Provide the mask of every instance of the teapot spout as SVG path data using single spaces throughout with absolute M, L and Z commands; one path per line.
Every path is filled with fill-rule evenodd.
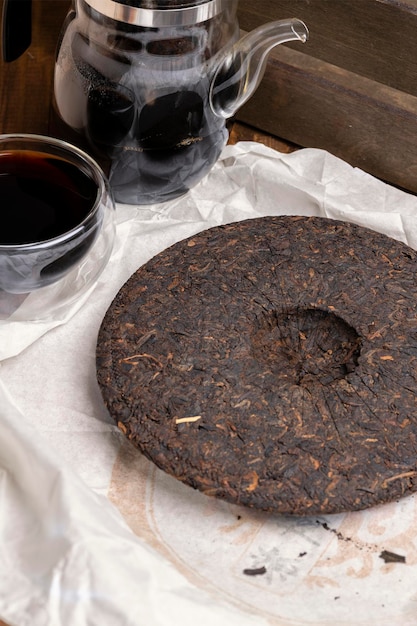
M 306 42 L 309 35 L 307 27 L 300 19 L 292 19 L 275 21 L 261 26 L 246 35 L 239 40 L 219 66 L 212 81 L 210 92 L 210 103 L 213 111 L 218 117 L 228 118 L 234 115 L 239 108 L 252 96 L 262 79 L 265 71 L 268 54 L 278 44 L 296 40 Z

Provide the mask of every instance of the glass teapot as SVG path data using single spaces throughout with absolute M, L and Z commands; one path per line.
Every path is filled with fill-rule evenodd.
M 299 19 L 282 20 L 264 25 L 240 39 L 237 11 L 238 0 L 74 0 L 63 26 L 58 47 L 54 79 L 53 125 L 51 132 L 79 144 L 96 158 L 108 175 L 116 201 L 131 204 L 159 203 L 184 194 L 207 174 L 218 158 L 228 139 L 226 122 L 253 93 L 263 76 L 268 53 L 277 44 L 294 40 L 307 41 L 308 29 Z

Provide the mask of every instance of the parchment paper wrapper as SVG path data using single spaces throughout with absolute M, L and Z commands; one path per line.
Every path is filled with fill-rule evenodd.
M 55 626 L 109 624 L 128 626 L 216 625 L 335 626 L 417 626 L 417 501 L 415 496 L 358 513 L 321 517 L 294 518 L 260 513 L 209 498 L 163 474 L 126 442 L 104 409 L 95 375 L 95 342 L 101 321 L 116 292 L 138 267 L 166 247 L 211 226 L 263 215 L 300 214 L 347 220 L 372 228 L 417 248 L 417 199 L 380 182 L 323 151 L 306 149 L 286 156 L 255 143 L 243 143 L 225 148 L 222 158 L 204 181 L 184 197 L 166 204 L 146 207 L 118 206 L 116 245 L 112 257 L 89 297 L 69 308 L 61 318 L 35 328 L 22 322 L 0 325 L 0 503 L 1 509 L 0 616 L 12 626 Z

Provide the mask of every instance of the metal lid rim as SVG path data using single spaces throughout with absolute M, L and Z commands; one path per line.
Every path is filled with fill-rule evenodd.
M 153 28 L 173 26 L 191 26 L 208 20 L 214 17 L 223 11 L 227 4 L 228 0 L 210 0 L 197 6 L 185 7 L 181 8 L 151 9 L 133 7 L 114 0 L 84 0 L 85 4 L 101 14 L 111 19 L 128 24 L 144 27 Z

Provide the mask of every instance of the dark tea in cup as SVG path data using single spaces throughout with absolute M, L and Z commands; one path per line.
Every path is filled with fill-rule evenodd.
M 0 290 L 12 293 L 26 293 L 57 281 L 82 260 L 89 250 L 100 231 L 105 211 L 111 201 L 107 182 L 101 170 L 94 160 L 78 149 L 64 142 L 50 138 L 26 135 L 12 136 L 0 136 L 0 196 L 1 200 L 0 257 Z
M 2 227 L 0 233 L 0 245 L 17 245 L 34 243 L 51 239 L 59 236 L 78 226 L 90 212 L 95 203 L 98 191 L 96 183 L 81 170 L 69 161 L 56 156 L 33 151 L 16 150 L 0 152 L 0 196 L 2 200 Z

